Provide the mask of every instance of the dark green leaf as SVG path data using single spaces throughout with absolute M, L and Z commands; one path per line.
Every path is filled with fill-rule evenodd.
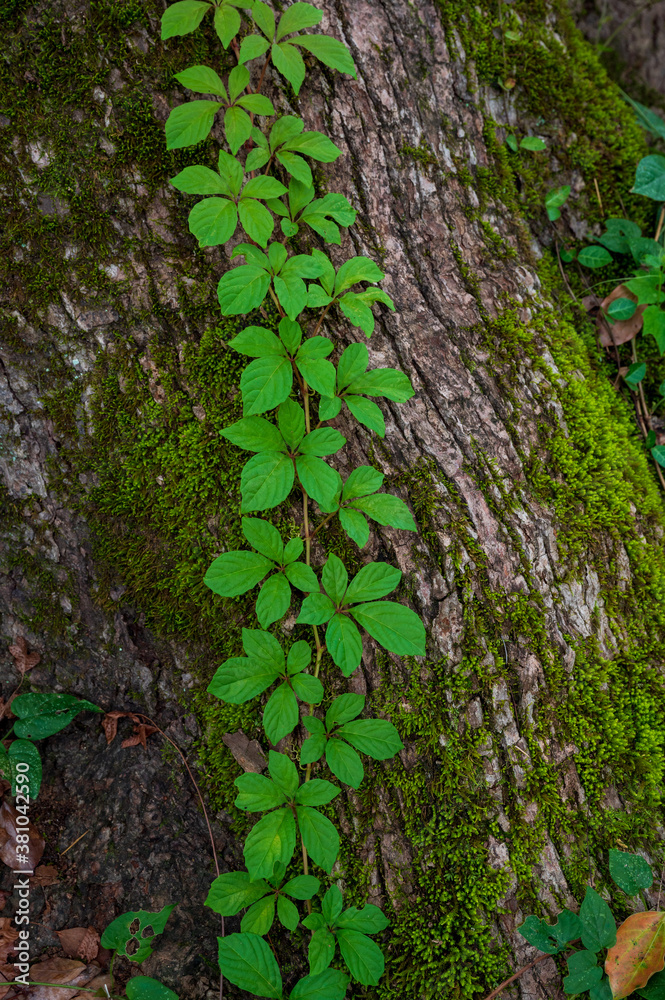
M 630 366 L 628 371 L 624 378 L 624 380 L 631 390 L 635 390 L 639 384 L 645 377 L 647 368 L 645 363 L 635 363 Z
M 281 891 L 299 900 L 307 900 L 312 898 L 320 888 L 320 883 L 318 879 L 308 875 L 301 875 L 293 878 L 283 885 Z
M 327 924 L 332 925 L 343 909 L 343 896 L 341 891 L 338 886 L 334 885 L 328 889 L 323 898 L 321 912 Z
M 618 298 L 609 304 L 607 308 L 608 315 L 613 319 L 619 321 L 629 320 L 633 315 L 637 307 L 636 302 L 627 298 Z
M 328 968 L 334 956 L 336 944 L 334 935 L 325 926 L 313 933 L 308 949 L 308 957 L 310 974 L 315 975 L 319 974 Z
M 560 945 L 555 939 L 552 927 L 545 922 L 534 915 L 529 915 L 524 922 L 518 929 L 519 934 L 527 940 L 532 945 L 547 954 L 556 954 L 560 949 Z
M 371 601 L 385 596 L 394 590 L 399 584 L 402 574 L 400 570 L 388 563 L 382 562 L 372 562 L 363 567 L 355 576 L 344 595 L 344 604 L 359 602 Z
M 250 832 L 245 842 L 244 849 L 245 862 L 252 879 L 272 877 L 275 862 L 279 861 L 286 866 L 290 861 L 294 853 L 296 841 L 296 831 L 294 815 L 290 808 L 282 808 L 269 813 L 256 823 Z
M 305 640 L 297 640 L 289 651 L 287 661 L 287 668 L 288 674 L 292 676 L 300 672 L 306 668 L 311 661 L 311 647 Z
M 76 716 L 79 712 L 87 710 L 101 713 L 102 709 L 88 701 L 68 694 L 44 693 L 31 693 L 17 696 L 12 702 L 12 710 L 19 720 L 14 725 L 14 733 L 19 739 L 36 740 L 51 736 L 65 728 Z
M 592 1000 L 613 1000 L 613 995 L 608 979 L 605 975 L 599 984 L 589 990 L 589 995 Z M 662 1000 L 665 996 L 665 992 L 661 993 L 661 997 L 653 997 L 637 989 L 637 993 L 648 997 L 648 1000 Z
M 637 167 L 634 186 L 632 190 L 633 193 L 640 194 L 659 202 L 665 201 L 665 157 L 658 154 L 653 154 L 645 157 L 640 160 Z
M 236 807 L 246 812 L 257 812 L 270 810 L 284 804 L 287 800 L 285 793 L 266 776 L 252 772 L 248 772 L 239 776 L 234 783 L 239 790 L 235 803 Z
M 268 522 L 260 518 L 243 517 L 241 523 L 243 534 L 250 545 L 264 556 L 278 564 L 282 561 L 284 549 L 280 534 L 275 527 Z
M 295 693 L 300 700 L 309 704 L 319 704 L 324 695 L 324 690 L 320 680 L 308 674 L 300 673 L 292 677 L 292 686 Z
M 134 976 L 128 980 L 125 989 L 127 1000 L 178 1000 L 178 995 L 163 984 L 153 978 L 144 976 Z
M 366 934 L 375 934 L 381 932 L 389 926 L 390 922 L 379 908 L 372 904 L 366 904 L 361 910 L 353 909 L 345 911 L 337 921 L 338 927 L 342 927 L 359 931 Z
M 196 29 L 211 5 L 199 0 L 182 0 L 168 7 L 162 15 L 161 24 L 161 39 L 165 40 L 171 37 L 184 35 Z
M 665 1000 L 665 971 L 660 971 L 651 976 L 647 984 L 643 987 L 634 991 L 646 1000 Z M 604 996 L 593 997 L 593 1000 L 612 1000 L 611 988 L 609 997 Z M 604 986 L 607 980 L 604 980 L 600 987 Z
M 42 765 L 39 751 L 33 742 L 23 739 L 16 739 L 11 744 L 8 751 L 11 781 L 11 797 L 17 797 L 17 786 L 22 787 L 27 786 L 29 798 L 32 802 L 37 799 L 41 785 L 42 777 Z M 28 770 L 16 768 L 19 764 L 28 766 Z
M 333 738 L 327 741 L 325 751 L 326 761 L 331 771 L 339 780 L 356 789 L 360 786 L 364 776 L 364 769 L 360 758 L 354 749 L 341 740 Z
M 140 963 L 152 954 L 152 943 L 157 935 L 162 933 L 175 904 L 165 906 L 160 912 L 153 912 L 140 910 L 125 913 L 120 915 L 108 925 L 102 935 L 101 942 L 102 947 L 111 950 L 117 951 L 119 955 L 128 957 L 132 962 Z M 131 942 L 135 942 L 138 947 L 130 956 L 127 952 L 127 945 Z M 134 932 L 130 928 L 137 921 L 138 929 Z
M 326 737 L 323 735 L 316 735 L 305 740 L 301 748 L 300 761 L 301 765 L 305 765 L 319 760 L 323 754 L 326 746 Z
M 278 917 L 283 926 L 292 931 L 295 930 L 299 922 L 299 915 L 297 907 L 289 900 L 280 894 L 277 898 L 277 911 Z
M 629 896 L 633 896 L 641 890 L 650 888 L 653 881 L 653 875 L 650 867 L 644 858 L 638 855 L 613 849 L 609 850 L 609 866 L 610 874 L 615 883 Z
M 273 567 L 272 561 L 254 552 L 238 551 L 224 553 L 215 559 L 204 576 L 204 584 L 210 588 L 213 592 L 225 597 L 237 596 L 246 592 L 260 582 Z
M 346 615 L 335 614 L 330 621 L 326 630 L 326 646 L 335 664 L 340 667 L 344 676 L 348 678 L 359 665 L 362 655 L 362 638 L 355 624 Z
M 298 805 L 296 809 L 299 827 L 303 842 L 312 860 L 330 874 L 339 852 L 339 836 L 336 829 L 329 819 L 311 807 Z
M 219 950 L 219 964 L 222 975 L 232 983 L 256 996 L 279 999 L 282 995 L 282 981 L 278 966 L 268 943 L 261 937 L 255 934 L 234 933 L 223 938 L 218 938 Z
M 293 487 L 294 477 L 293 463 L 286 454 L 275 452 L 265 452 L 254 456 L 246 463 L 241 474 L 241 486 L 242 498 L 241 511 L 248 512 L 274 508 L 284 501 Z
M 602 968 L 597 965 L 597 956 L 590 951 L 577 951 L 568 958 L 568 965 L 569 975 L 564 978 L 563 985 L 565 992 L 573 995 L 578 994 L 590 989 L 602 979 Z
M 593 268 L 598 268 L 603 267 L 612 262 L 612 256 L 604 246 L 593 245 L 584 248 L 580 251 L 577 258 L 580 264 L 586 267 Z
M 329 597 L 323 594 L 317 593 L 312 593 L 305 598 L 302 604 L 300 613 L 297 620 L 297 624 L 306 624 L 319 625 L 329 621 L 335 612 L 335 608 Z
M 248 872 L 233 872 L 220 875 L 212 882 L 205 904 L 217 913 L 227 917 L 237 914 L 241 909 L 251 905 L 271 890 L 264 880 L 251 881 Z
M 274 921 L 275 909 L 275 897 L 272 893 L 251 906 L 243 917 L 241 923 L 241 931 L 244 933 L 253 933 L 261 936 L 267 934 L 270 930 Z
M 296 794 L 295 800 L 299 805 L 308 806 L 318 806 L 327 804 L 335 798 L 339 793 L 340 789 L 332 783 L 322 779 L 313 779 L 301 785 Z
M 593 888 L 588 887 L 579 914 L 582 925 L 582 943 L 589 952 L 597 952 L 604 948 L 611 948 L 616 942 L 616 924 L 608 905 Z
M 263 724 L 266 735 L 271 744 L 276 745 L 282 738 L 291 733 L 299 721 L 298 705 L 295 694 L 288 684 L 282 683 L 275 690 L 267 702 L 263 715 Z
M 377 985 L 384 972 L 384 959 L 380 948 L 366 935 L 354 930 L 340 929 L 336 935 L 341 954 L 353 977 L 364 985 Z
M 283 560 L 285 565 L 287 566 L 294 562 L 303 553 L 304 544 L 301 538 L 297 537 L 290 540 L 285 546 Z
M 645 336 L 652 336 L 655 340 L 661 355 L 665 352 L 665 312 L 658 305 L 649 305 L 645 310 L 643 314 L 643 331 Z
M 258 620 L 263 628 L 267 628 L 272 624 L 285 616 L 291 604 L 291 589 L 283 573 L 276 573 L 267 580 L 262 587 L 256 603 L 256 612 Z
M 279 668 L 247 658 L 238 657 L 227 660 L 219 667 L 208 686 L 207 691 L 222 700 L 231 704 L 240 704 L 245 703 L 264 691 L 271 685 L 280 672 Z
M 268 755 L 269 763 L 269 773 L 277 785 L 279 785 L 290 798 L 294 796 L 299 784 L 298 774 L 295 765 L 288 756 L 271 750 Z
M 313 592 L 319 590 L 319 584 L 315 574 L 311 568 L 305 564 L 300 562 L 294 562 L 285 569 L 286 577 L 292 585 L 305 592 Z
M 335 604 L 340 604 L 348 586 L 348 573 L 341 559 L 333 553 L 329 557 L 322 570 L 322 583 L 325 590 Z
M 301 455 L 295 460 L 299 479 L 307 493 L 322 506 L 326 506 L 331 503 L 332 499 L 341 488 L 341 479 L 339 473 L 318 457 L 310 455 Z
M 554 936 L 560 947 L 562 947 L 581 937 L 582 931 L 582 925 L 579 916 L 568 909 L 564 909 L 559 915 L 556 923 L 551 929 L 551 934 Z
M 307 976 L 300 980 L 296 984 L 290 995 L 290 1000 L 344 1000 L 349 982 L 348 977 L 339 970 L 329 968 L 320 974 Z
M 347 693 L 336 698 L 326 713 L 325 724 L 329 731 L 336 725 L 341 725 L 350 721 L 358 716 L 363 710 L 365 702 L 365 697 L 359 694 Z

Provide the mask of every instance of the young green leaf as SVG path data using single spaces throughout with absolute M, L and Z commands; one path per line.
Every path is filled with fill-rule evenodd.
M 175 79 L 186 88 L 197 93 L 220 95 L 227 101 L 228 97 L 225 86 L 216 71 L 209 67 L 201 65 L 197 65 L 189 68 L 175 75 Z
M 294 481 L 293 463 L 286 454 L 275 452 L 266 452 L 256 455 L 247 462 L 241 473 L 241 492 L 242 496 L 241 511 L 248 512 L 274 508 L 284 501 L 291 491 Z
M 278 686 L 269 699 L 264 710 L 263 717 L 264 730 L 269 741 L 274 745 L 287 735 L 291 733 L 298 723 L 299 719 L 298 703 L 295 694 L 288 684 L 284 683 Z
M 348 585 L 348 574 L 343 562 L 339 557 L 332 553 L 325 564 L 322 571 L 322 583 L 325 590 L 335 604 L 341 604 Z
M 346 391 L 353 393 L 361 393 L 373 396 L 385 397 L 399 403 L 404 403 L 414 395 L 414 391 L 408 378 L 403 372 L 388 368 L 378 368 L 364 373 L 352 379 L 346 387 Z
M 162 16 L 161 25 L 161 39 L 165 40 L 172 37 L 184 35 L 193 31 L 198 27 L 206 13 L 211 8 L 211 4 L 197 0 L 180 0 L 167 8 Z
M 348 678 L 359 665 L 362 655 L 362 638 L 356 626 L 345 614 L 335 614 L 329 622 L 326 632 L 326 646 L 335 664 L 340 667 L 344 676 Z
M 348 721 L 337 731 L 337 735 L 347 741 L 358 750 L 377 760 L 387 760 L 405 748 L 394 726 L 389 721 L 380 719 Z
M 227 180 L 211 169 L 201 165 L 196 165 L 185 168 L 169 181 L 178 190 L 184 193 L 199 194 L 217 194 L 228 195 L 232 193 Z
M 294 815 L 290 808 L 282 808 L 269 813 L 256 823 L 245 840 L 244 853 L 245 863 L 252 879 L 272 877 L 275 861 L 288 865 L 294 853 L 296 841 L 296 829 Z
M 224 126 L 226 138 L 232 153 L 235 155 L 239 149 L 250 136 L 252 129 L 252 123 L 248 114 L 241 108 L 237 106 L 227 108 L 224 118 Z
M 272 624 L 285 616 L 291 604 L 291 589 L 283 573 L 276 573 L 267 580 L 262 587 L 256 602 L 256 610 L 257 618 L 263 629 L 267 628 Z
M 352 509 L 341 508 L 339 511 L 339 517 L 340 523 L 343 529 L 353 541 L 357 544 L 359 548 L 363 548 L 367 543 L 369 539 L 369 527 L 365 518 L 360 512 Z
M 270 46 L 268 41 L 260 35 L 246 35 L 241 42 L 238 58 L 239 63 L 244 65 L 245 63 L 261 56 L 267 51 Z
M 238 219 L 238 214 L 235 206 L 229 199 L 216 197 L 205 199 L 197 204 L 191 211 L 189 217 L 189 229 L 199 242 L 199 246 L 212 246 L 224 244 L 229 240 L 235 231 Z
M 652 336 L 656 342 L 661 356 L 665 351 L 665 312 L 656 305 L 649 305 L 645 310 L 643 314 L 643 331 L 645 336 Z
M 262 936 L 269 933 L 274 921 L 275 911 L 275 898 L 274 894 L 270 894 L 257 902 L 251 906 L 243 917 L 241 923 L 241 931 L 244 933 L 252 933 Z
M 245 872 L 232 872 L 220 875 L 212 882 L 205 904 L 217 913 L 223 916 L 231 916 L 237 914 L 241 909 L 250 906 L 271 890 L 264 880 L 251 881 L 249 874 Z
M 248 772 L 238 777 L 234 783 L 239 790 L 235 803 L 236 807 L 244 811 L 253 812 L 268 811 L 286 803 L 287 797 L 281 788 L 266 776 L 259 774 Z
M 215 559 L 204 576 L 204 582 L 213 592 L 225 597 L 233 597 L 244 593 L 260 582 L 273 567 L 273 563 L 263 556 L 253 552 L 237 551 L 224 553 Z
M 238 207 L 238 212 L 241 224 L 247 235 L 262 247 L 266 247 L 274 229 L 274 220 L 267 208 L 258 200 L 251 198 L 241 197 Z
M 344 596 L 344 603 L 371 601 L 387 595 L 397 587 L 401 579 L 402 574 L 400 570 L 385 562 L 372 562 L 363 567 L 356 575 L 350 584 Z
M 359 281 L 366 281 L 374 283 L 382 280 L 385 276 L 384 272 L 370 259 L 362 256 L 356 256 L 345 262 L 338 270 L 334 288 L 336 297 Z
M 637 306 L 636 302 L 631 299 L 625 298 L 618 298 L 609 304 L 607 308 L 607 313 L 613 320 L 620 321 L 624 321 L 631 318 L 635 313 Z
M 552 221 L 556 221 L 561 215 L 560 209 L 565 204 L 570 194 L 571 188 L 568 184 L 555 189 L 550 190 L 545 197 L 545 205 L 548 217 Z
M 401 499 L 389 494 L 377 494 L 369 496 L 353 498 L 353 507 L 362 511 L 380 524 L 387 525 L 400 530 L 417 531 L 417 527 L 407 506 Z
M 243 416 L 265 413 L 278 406 L 288 398 L 292 387 L 292 367 L 287 357 L 272 354 L 255 360 L 249 364 L 242 374 L 240 384 L 243 401 Z M 253 204 L 259 205 L 259 201 Z
M 248 313 L 261 305 L 268 291 L 270 284 L 270 276 L 266 271 L 253 265 L 241 265 L 225 273 L 220 280 L 218 286 L 218 300 L 223 316 L 235 315 Z
M 219 964 L 222 975 L 239 988 L 259 997 L 273 998 L 277 1000 L 282 997 L 282 981 L 277 963 L 268 943 L 261 937 L 255 934 L 235 933 L 219 939 Z
M 545 141 L 539 137 L 533 136 L 525 136 L 520 142 L 520 147 L 529 151 L 540 151 L 547 148 Z
M 223 4 L 215 8 L 214 19 L 214 24 L 215 30 L 222 43 L 225 50 L 240 30 L 241 22 L 238 11 L 228 4 Z
M 580 264 L 586 267 L 593 268 L 598 268 L 603 267 L 612 262 L 612 256 L 604 246 L 593 245 L 584 248 L 580 251 L 577 258 Z
M 336 39 L 326 35 L 306 35 L 293 39 L 294 43 L 306 49 L 327 66 L 356 78 L 356 69 L 349 51 L 345 45 Z
M 208 686 L 207 691 L 222 700 L 231 704 L 240 704 L 245 703 L 264 691 L 272 684 L 280 672 L 280 668 L 265 662 L 257 661 L 251 658 L 237 657 L 226 661 L 219 667 Z
M 426 637 L 424 626 L 420 618 L 410 609 L 392 602 L 379 601 L 353 607 L 349 610 L 357 622 L 378 642 L 388 650 L 402 656 L 409 655 L 418 656 L 425 655 Z
M 167 145 L 167 149 L 176 149 L 197 144 L 206 139 L 212 127 L 215 115 L 222 107 L 222 103 L 206 100 L 195 100 L 178 106 L 171 111 L 165 126 Z
M 385 437 L 385 423 L 383 415 L 379 407 L 372 401 L 357 395 L 345 395 L 344 399 L 352 415 L 364 426 L 378 434 L 381 438 Z
M 297 96 L 306 74 L 305 65 L 301 55 L 294 45 L 287 42 L 274 43 L 271 50 L 272 62 L 276 68 L 291 84 Z
M 376 470 L 369 466 L 359 466 L 349 475 L 344 486 L 342 494 L 342 501 L 346 501 L 358 497 L 362 497 L 376 492 L 381 486 L 384 480 L 384 476 Z
M 310 4 L 298 0 L 289 7 L 281 17 L 277 27 L 276 40 L 278 41 L 288 34 L 319 24 L 322 18 L 322 12 L 318 10 Z
M 342 725 L 357 717 L 363 710 L 365 703 L 365 696 L 352 693 L 347 693 L 336 698 L 326 713 L 325 722 L 327 729 L 330 730 L 337 725 Z
M 330 874 L 339 852 L 339 836 L 336 829 L 329 819 L 310 806 L 298 805 L 296 809 L 299 827 L 303 842 L 312 860 Z

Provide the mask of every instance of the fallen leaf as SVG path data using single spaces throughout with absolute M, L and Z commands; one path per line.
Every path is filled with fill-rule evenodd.
M 71 958 L 78 958 L 86 962 L 90 962 L 97 957 L 100 943 L 100 936 L 94 927 L 78 927 L 56 932 L 58 936 L 65 955 Z
M 588 312 L 598 308 L 600 305 L 600 301 L 595 294 L 588 294 L 581 299 L 581 304 L 585 311 Z
M 14 951 L 14 943 L 18 938 L 18 930 L 12 925 L 11 918 L 0 918 L 0 963 L 4 964 L 8 962 L 9 954 Z
M 662 970 L 665 964 L 665 913 L 654 911 L 633 913 L 618 927 L 616 944 L 608 950 L 605 966 L 614 1000 L 620 1000 L 639 988 L 645 986 L 651 975 Z
M 42 857 L 45 847 L 45 843 L 38 831 L 31 823 L 27 826 L 21 825 L 19 830 L 17 823 L 18 814 L 16 808 L 5 799 L 0 807 L 0 859 L 9 867 L 16 871 L 32 872 Z M 20 847 L 28 846 L 28 853 L 21 851 L 17 853 L 18 844 L 16 839 L 18 832 L 28 833 L 29 843 Z
M 140 722 L 134 722 L 134 733 L 135 734 L 122 741 L 121 748 L 129 748 L 140 744 L 147 749 L 147 737 L 158 731 L 156 727 Z
M 45 887 L 59 883 L 58 882 L 58 869 L 54 866 L 40 866 L 35 869 L 35 873 L 30 883 L 41 887 Z
M 0 969 L 0 1000 L 5 997 L 12 987 L 12 985 L 8 977 L 3 974 Z M 11 976 L 13 979 L 14 972 L 12 971 Z M 12 970 L 14 967 L 12 965 Z
M 30 989 L 30 1000 L 70 1000 L 80 992 L 79 987 L 87 985 L 90 980 L 99 975 L 101 969 L 96 965 L 86 965 L 80 962 L 65 958 L 55 957 L 32 965 L 30 969 L 30 980 L 58 984 L 71 984 L 71 987 L 66 989 L 62 986 L 42 987 L 35 986 Z
M 86 985 L 86 990 L 95 989 L 99 997 L 106 997 L 111 988 L 111 977 L 107 974 L 101 974 L 89 981 Z M 90 1000 L 91 996 L 90 992 L 83 992 L 76 995 L 72 1000 Z M 104 987 L 108 988 L 106 991 Z
M 129 716 L 128 712 L 113 711 L 106 713 L 102 721 L 102 727 L 104 731 L 108 746 L 112 743 L 117 734 L 118 724 L 118 719 Z
M 40 654 L 36 652 L 28 653 L 28 648 L 27 643 L 24 637 L 18 637 L 15 642 L 9 647 L 9 651 L 15 662 L 16 669 L 23 675 L 39 663 L 41 658 Z
M 258 741 L 250 739 L 239 729 L 235 734 L 225 733 L 222 738 L 224 743 L 231 751 L 235 759 L 245 771 L 260 773 L 264 771 L 267 765 L 265 755 Z
M 643 314 L 647 305 L 638 306 L 632 317 L 627 320 L 614 322 L 610 325 L 606 308 L 615 300 L 621 298 L 627 298 L 636 303 L 638 298 L 624 285 L 620 283 L 602 302 L 600 312 L 597 319 L 600 344 L 605 347 L 618 346 L 633 339 L 643 326 Z

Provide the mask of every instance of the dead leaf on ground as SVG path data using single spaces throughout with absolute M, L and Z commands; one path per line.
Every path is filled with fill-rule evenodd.
M 36 652 L 28 653 L 28 646 L 24 637 L 18 637 L 13 645 L 9 646 L 9 651 L 15 662 L 16 669 L 23 675 L 39 663 L 41 658 L 40 654 Z
M 12 972 L 7 976 L 0 971 L 0 1000 L 2 1000 L 12 988 L 12 984 L 11 979 L 13 979 L 14 973 L 12 965 Z
M 662 970 L 665 963 L 665 913 L 653 911 L 632 914 L 618 927 L 616 944 L 608 950 L 605 966 L 614 1000 L 620 1000 L 645 985 L 653 974 Z
M 12 925 L 11 918 L 0 918 L 0 963 L 7 963 L 9 959 L 9 954 L 14 952 L 14 944 L 18 937 L 18 930 Z
M 112 743 L 117 734 L 118 724 L 118 720 L 129 715 L 127 712 L 115 711 L 107 712 L 102 720 L 102 727 L 104 731 L 108 746 Z
M 600 300 L 596 295 L 592 293 L 585 296 L 581 299 L 581 304 L 585 311 L 588 312 L 598 308 L 600 305 Z
M 135 746 L 140 744 L 147 749 L 147 737 L 158 731 L 157 727 L 141 722 L 134 722 L 134 734 L 122 741 L 121 748 L 127 748 Z
M 637 298 L 625 285 L 620 284 L 601 302 L 601 311 L 597 318 L 600 344 L 605 347 L 619 346 L 632 340 L 641 329 L 643 325 L 643 314 L 647 305 L 638 306 L 632 317 L 627 320 L 610 323 L 608 318 L 607 309 L 612 302 L 620 298 L 626 298 L 637 303 Z
M 100 936 L 94 927 L 78 927 L 56 932 L 59 938 L 63 951 L 67 957 L 80 959 L 86 962 L 90 962 L 98 956 L 100 942 Z
M 58 984 L 71 984 L 71 988 L 63 988 L 62 986 L 42 987 L 35 986 L 30 989 L 30 1000 L 69 1000 L 78 995 L 82 986 L 87 986 L 88 982 L 100 974 L 101 970 L 97 964 L 86 965 L 81 962 L 59 957 L 55 957 L 32 965 L 30 969 L 30 980 Z
M 38 866 L 35 870 L 35 874 L 31 879 L 31 883 L 43 887 L 51 886 L 58 883 L 58 871 L 55 866 L 49 865 L 51 866 Z
M 14 870 L 23 871 L 33 871 L 43 855 L 45 843 L 38 831 L 32 824 L 18 828 L 17 823 L 18 814 L 15 807 L 5 799 L 0 807 L 0 858 L 6 865 Z M 28 845 L 20 845 L 29 847 L 27 854 L 22 851 L 17 854 L 17 832 L 28 833 L 29 839 Z
M 107 974 L 102 974 L 89 981 L 86 985 L 86 990 L 93 989 L 97 991 L 97 995 L 104 998 L 111 989 L 111 977 Z M 88 991 L 76 994 L 73 1000 L 90 1000 L 91 995 Z M 109 990 L 104 990 L 105 986 Z
M 235 759 L 245 771 L 260 773 L 264 771 L 267 765 L 265 755 L 258 741 L 250 739 L 239 729 L 235 734 L 225 733 L 222 738 L 224 743 L 231 751 Z

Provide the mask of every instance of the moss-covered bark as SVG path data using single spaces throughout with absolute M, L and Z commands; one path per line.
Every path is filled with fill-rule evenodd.
M 376 998 L 478 997 L 533 954 L 515 931 L 528 912 L 549 913 L 581 893 L 591 874 L 604 890 L 608 847 L 623 841 L 661 864 L 664 697 L 663 505 L 625 402 L 609 383 L 584 314 L 564 294 L 541 201 L 549 187 L 571 182 L 575 195 L 557 233 L 571 241 L 602 219 L 594 179 L 607 214 L 625 210 L 647 225 L 644 207 L 628 193 L 643 141 L 620 97 L 561 5 L 529 0 L 508 5 L 430 0 L 326 3 L 321 4 L 331 29 L 351 45 L 360 73 L 356 84 L 313 70 L 298 111 L 332 136 L 348 155 L 316 178 L 321 187 L 343 190 L 361 212 L 346 249 L 373 255 L 385 268 L 398 313 L 379 316 L 371 347 L 373 363 L 396 363 L 408 371 L 419 391 L 402 413 L 388 408 L 385 442 L 346 428 L 354 458 L 372 462 L 411 505 L 421 530 L 417 540 L 384 530 L 369 544 L 373 555 L 389 553 L 406 573 L 402 595 L 425 617 L 430 638 L 426 663 L 398 663 L 368 646 L 356 686 L 395 721 L 408 747 L 398 762 L 375 766 L 359 793 L 348 796 L 338 816 L 346 834 L 341 876 L 352 899 L 382 898 L 393 918 L 389 970 Z M 198 250 L 186 230 L 187 202 L 166 184 L 181 165 L 210 160 L 213 144 L 173 154 L 164 149 L 162 123 L 179 94 L 171 75 L 184 66 L 217 58 L 215 39 L 205 32 L 163 45 L 158 40 L 159 3 L 101 0 L 75 7 L 4 2 L 9 57 L 0 70 L 5 185 L 3 383 L 4 635 L 24 634 L 43 656 L 34 684 L 75 690 L 109 708 L 147 708 L 167 722 L 193 710 L 200 771 L 224 836 L 244 828 L 231 803 L 239 767 L 221 740 L 226 731 L 258 736 L 258 707 L 219 706 L 204 689 L 219 660 L 237 651 L 239 628 L 251 620 L 251 604 L 219 601 L 200 582 L 212 555 L 240 543 L 238 505 L 239 453 L 220 444 L 218 430 L 237 416 L 238 357 L 225 347 L 237 326 L 220 320 L 214 305 L 214 278 L 228 265 L 222 250 Z M 183 888 L 188 981 L 183 989 L 174 960 L 165 977 L 184 994 L 202 995 L 207 974 L 190 954 L 215 955 L 208 927 L 197 942 L 192 918 L 212 869 L 207 861 Z M 123 895 L 109 896 L 107 919 L 158 884 L 159 858 L 145 860 L 140 890 L 129 867 L 122 873 Z M 561 982 L 550 960 L 521 983 L 528 995 L 558 996 Z M 546 138 L 548 153 L 509 152 L 505 128 Z M 316 555 L 337 550 L 359 565 L 367 557 L 331 528 Z M 298 532 L 297 513 L 287 505 L 275 518 L 283 532 Z M 295 103 L 276 78 L 270 83 L 281 110 Z M 328 331 L 342 341 L 350 335 L 338 317 Z M 223 864 L 237 866 L 239 852 L 230 845 Z M 328 664 L 328 697 L 338 684 Z M 513 76 L 510 92 L 496 85 Z

